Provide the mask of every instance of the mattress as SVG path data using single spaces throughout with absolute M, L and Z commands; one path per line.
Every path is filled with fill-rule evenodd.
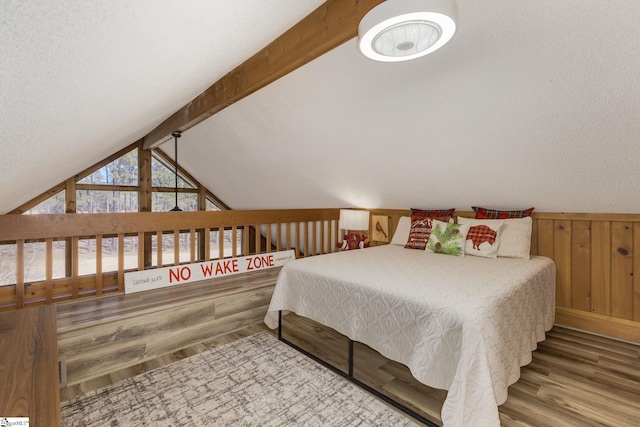
M 529 260 L 505 258 L 490 259 L 471 256 L 457 257 L 410 249 L 392 244 L 364 249 L 328 254 L 299 259 L 286 264 L 280 272 L 265 320 L 270 328 L 277 328 L 279 310 L 291 311 L 328 326 L 356 341 L 367 344 L 388 358 L 407 365 L 417 380 L 431 387 L 449 390 L 441 412 L 444 427 L 499 426 L 498 406 L 506 401 L 508 386 L 519 380 L 520 368 L 531 361 L 531 353 L 553 325 L 555 309 L 555 264 L 546 257 L 533 256 Z

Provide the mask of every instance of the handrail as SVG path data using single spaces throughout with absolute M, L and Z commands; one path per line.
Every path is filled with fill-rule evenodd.
M 189 262 L 194 262 L 295 248 L 297 257 L 310 256 L 335 251 L 338 240 L 338 225 L 339 209 L 290 209 L 286 210 L 242 210 L 186 212 L 29 215 L 0 215 L 0 245 L 15 245 L 16 283 L 0 286 L 0 310 L 4 310 L 124 290 L 124 272 L 131 270 L 142 270 L 166 265 L 168 260 L 173 266 L 182 263 L 179 243 L 165 249 L 162 242 L 184 240 L 189 242 L 188 253 Z M 33 242 L 44 242 L 45 262 L 43 280 L 29 282 L 25 280 L 25 245 Z M 95 274 L 81 274 L 79 267 L 81 262 L 80 245 L 87 239 L 91 242 L 87 246 L 95 246 Z M 112 237 L 117 239 L 117 271 L 103 271 L 103 241 Z M 65 241 L 65 277 L 53 278 L 54 241 Z M 136 242 L 137 266 L 125 268 L 125 245 L 129 238 Z M 242 231 L 241 242 L 235 238 L 237 231 Z M 227 248 L 224 240 L 221 236 L 229 236 Z

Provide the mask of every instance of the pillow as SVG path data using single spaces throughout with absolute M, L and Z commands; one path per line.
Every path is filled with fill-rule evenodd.
M 462 217 L 458 217 L 458 223 L 468 225 L 469 229 L 466 237 L 465 254 L 470 255 L 491 258 L 497 258 L 500 244 L 501 244 L 501 230 L 506 220 L 478 219 L 471 219 Z
M 433 218 L 442 217 L 452 218 L 455 210 L 455 208 L 447 209 L 423 210 L 423 209 L 411 208 L 412 216 L 416 215 L 425 216 Z
M 507 219 L 505 220 L 501 231 L 500 244 L 498 248 L 498 257 L 530 259 L 530 252 L 532 229 L 532 217 L 523 217 L 525 218 Z
M 424 250 L 431 234 L 431 221 L 435 219 L 443 221 L 447 221 L 451 219 L 455 209 L 441 210 L 428 210 L 412 209 L 411 224 L 408 239 L 404 248 Z
M 475 213 L 475 219 L 498 219 L 517 218 L 530 217 L 534 209 L 533 207 L 527 209 L 521 210 L 503 210 L 489 209 L 481 207 L 472 207 Z
M 465 242 L 469 226 L 465 224 L 459 224 L 443 222 L 435 219 L 432 222 L 432 231 L 427 245 L 426 250 L 430 252 L 450 255 L 461 256 L 465 256 Z
M 408 216 L 402 216 L 399 220 L 394 234 L 390 243 L 392 245 L 403 245 L 407 244 L 409 234 L 411 226 L 411 218 Z

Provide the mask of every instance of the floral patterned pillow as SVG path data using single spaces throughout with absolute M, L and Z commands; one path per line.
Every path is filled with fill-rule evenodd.
M 469 225 L 463 224 L 455 224 L 433 220 L 431 234 L 428 242 L 426 246 L 426 250 L 435 253 L 459 256 L 465 256 L 465 245 L 467 234 L 469 229 Z

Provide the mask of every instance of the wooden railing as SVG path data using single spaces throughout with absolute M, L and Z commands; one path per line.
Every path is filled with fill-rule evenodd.
M 31 215 L 0 215 L 0 247 L 15 247 L 15 281 L 0 287 L 0 310 L 4 310 L 77 298 L 84 296 L 123 291 L 124 271 L 143 269 L 288 249 L 295 249 L 298 258 L 336 251 L 336 242 L 341 240 L 337 223 L 340 209 L 313 209 L 309 210 L 285 210 L 96 214 Z M 640 343 L 640 214 L 538 213 L 534 212 L 531 253 L 546 256 L 554 260 L 557 268 L 556 295 L 556 321 L 560 324 Z M 44 247 L 43 277 L 38 280 L 25 280 L 25 265 L 32 252 L 27 248 L 35 243 Z M 407 210 L 373 209 L 371 215 L 383 215 L 389 218 L 389 239 L 393 234 L 399 217 L 411 213 Z M 114 244 L 117 264 L 113 269 L 106 266 L 106 239 Z M 82 256 L 87 246 L 95 247 L 95 254 L 88 257 L 93 271 L 87 272 L 80 262 L 88 263 Z M 54 272 L 54 263 L 64 263 L 62 274 Z M 473 212 L 455 212 L 462 216 L 473 217 Z M 183 241 L 182 249 L 178 246 L 166 242 Z
M 15 280 L 0 286 L 0 311 L 106 293 L 123 291 L 125 271 L 144 269 L 289 249 L 295 249 L 297 258 L 335 251 L 338 236 L 337 221 L 340 209 L 303 209 L 296 210 L 222 211 L 199 212 L 133 213 L 35 215 L 0 215 L 0 245 L 5 249 L 2 256 L 12 258 L 6 253 L 15 247 L 15 254 L 11 262 L 15 263 Z M 40 252 L 41 277 L 35 280 L 25 279 L 25 267 L 33 257 L 32 252 Z M 62 273 L 54 273 L 54 264 L 62 264 Z M 114 268 L 107 267 L 106 258 L 114 259 Z M 83 254 L 90 248 L 90 255 Z
M 562 325 L 640 343 L 640 214 L 534 213 L 531 248 L 531 254 L 546 256 L 554 260 L 557 269 L 556 282 L 556 323 Z M 372 215 L 388 216 L 389 222 L 389 236 L 393 236 L 399 217 L 411 213 L 407 210 L 380 210 L 371 210 Z M 456 211 L 456 216 L 473 217 L 473 211 Z

